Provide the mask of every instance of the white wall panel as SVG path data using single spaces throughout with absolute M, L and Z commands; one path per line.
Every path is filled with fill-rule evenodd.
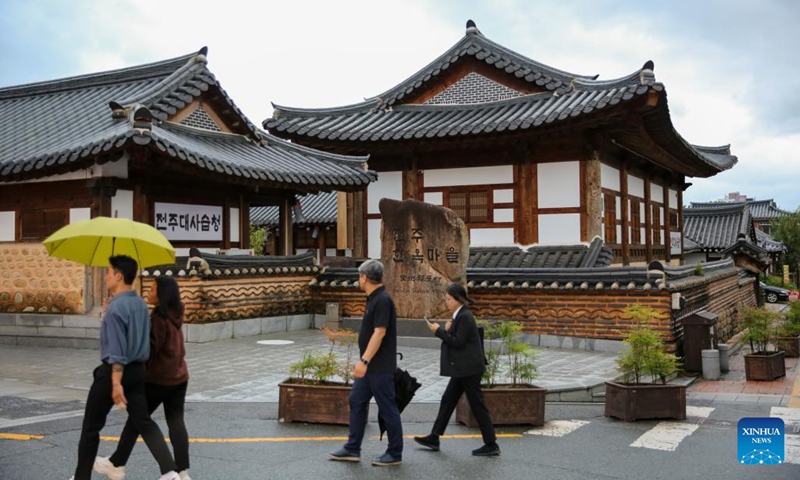
M 666 223 L 666 218 L 664 213 L 664 209 L 663 207 L 659 207 L 660 226 L 663 227 Z
M 16 238 L 15 233 L 16 222 L 15 219 L 15 211 L 5 211 L 0 213 L 0 241 L 15 241 Z
M 424 202 L 435 205 L 443 205 L 443 192 L 426 192 L 424 195 Z
M 538 164 L 537 184 L 538 190 L 538 208 L 580 207 L 580 164 L 577 160 L 569 162 L 561 162 Z
M 636 197 L 644 198 L 644 180 L 629 174 L 628 177 L 628 194 Z
M 472 228 L 470 231 L 470 246 L 507 246 L 514 245 L 514 228 Z
M 73 208 L 69 210 L 69 223 L 74 223 L 78 221 L 87 220 L 91 219 L 91 208 Z
M 514 222 L 514 209 L 508 208 L 509 209 L 502 208 L 504 209 L 494 209 L 494 222 L 500 223 L 501 222 Z
M 620 171 L 616 168 L 609 166 L 605 164 L 601 164 L 601 187 L 609 189 L 617 192 L 621 191 L 620 184 Z
M 510 164 L 500 166 L 461 168 L 437 169 L 424 170 L 424 185 L 426 188 L 431 187 L 443 187 L 448 186 L 471 185 L 513 184 L 513 168 Z
M 538 215 L 539 235 L 539 243 L 543 245 L 554 244 L 573 244 L 581 242 L 580 231 L 580 214 L 548 214 L 548 215 Z
M 660 185 L 651 182 L 651 200 L 656 202 L 663 203 L 663 187 Z
M 515 190 L 511 189 L 504 189 L 502 190 L 494 190 L 493 199 L 494 203 L 510 203 L 514 201 L 513 195 Z
M 678 207 L 678 202 L 677 191 L 670 188 L 669 193 L 669 207 L 672 209 L 677 209 Z
M 115 196 L 111 198 L 111 211 L 112 217 L 124 218 L 133 220 L 133 191 L 129 190 L 117 190 Z
M 368 254 L 370 258 L 377 259 L 381 259 L 381 219 L 368 219 Z
M 240 241 L 240 217 L 239 208 L 229 208 L 230 222 L 230 241 L 235 243 Z
M 402 200 L 402 172 L 379 172 L 377 181 L 370 184 L 368 188 L 368 213 L 380 213 L 378 205 L 381 198 L 386 198 L 398 200 Z

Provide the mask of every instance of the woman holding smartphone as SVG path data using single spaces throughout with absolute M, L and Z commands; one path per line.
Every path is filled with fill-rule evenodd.
M 475 319 L 468 307 L 474 303 L 467 295 L 465 288 L 458 284 L 451 284 L 446 288 L 445 305 L 452 314 L 452 320 L 447 322 L 443 329 L 439 324 L 428 321 L 428 326 L 433 333 L 442 340 L 441 352 L 440 375 L 451 377 L 441 400 L 440 408 L 431 433 L 423 437 L 413 437 L 417 443 L 435 451 L 440 449 L 440 436 L 444 434 L 447 425 L 459 399 L 465 393 L 473 413 L 480 426 L 484 444 L 481 448 L 473 450 L 472 454 L 478 456 L 493 456 L 501 454 L 490 416 L 484 403 L 481 388 L 482 375 L 485 369 L 485 359 L 480 337 Z

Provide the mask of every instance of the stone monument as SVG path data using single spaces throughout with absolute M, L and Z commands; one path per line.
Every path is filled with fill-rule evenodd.
M 449 318 L 444 302 L 445 289 L 451 282 L 466 285 L 466 269 L 469 253 L 469 230 L 461 219 L 450 209 L 414 200 L 398 201 L 384 198 L 380 200 L 379 207 L 382 218 L 381 236 L 382 246 L 382 261 L 385 266 L 384 283 L 394 300 L 399 318 L 421 319 L 424 315 L 430 318 Z

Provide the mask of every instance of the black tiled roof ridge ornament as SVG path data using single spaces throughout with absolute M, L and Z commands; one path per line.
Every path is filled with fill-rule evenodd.
M 473 34 L 482 35 L 476 24 L 473 20 L 469 19 L 468 19 L 466 23 L 466 34 Z

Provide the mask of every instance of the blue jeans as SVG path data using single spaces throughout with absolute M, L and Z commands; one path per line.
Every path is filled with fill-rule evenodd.
M 344 447 L 347 451 L 360 454 L 362 441 L 368 419 L 368 406 L 373 395 L 377 403 L 379 415 L 385 423 L 388 439 L 387 453 L 398 459 L 402 458 L 403 443 L 401 418 L 395 397 L 394 373 L 368 373 L 362 378 L 354 381 L 349 400 L 350 408 L 350 432 L 348 441 Z

